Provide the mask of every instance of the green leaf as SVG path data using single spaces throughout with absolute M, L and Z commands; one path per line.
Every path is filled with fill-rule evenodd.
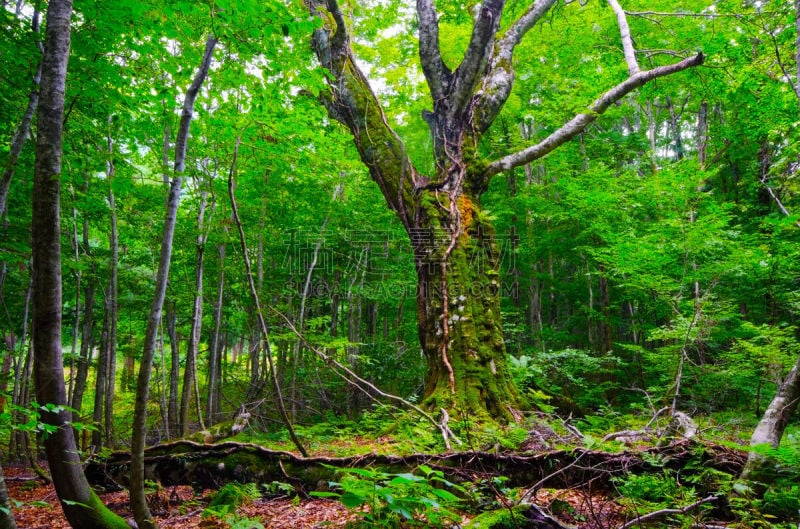
M 350 491 L 347 491 L 339 497 L 339 501 L 347 508 L 355 508 L 360 506 L 367 502 L 367 497 L 354 493 Z
M 452 493 L 446 490 L 442 489 L 432 488 L 433 495 L 434 494 L 443 500 L 447 501 L 456 502 L 460 499 Z
M 340 494 L 332 492 L 320 491 L 313 491 L 309 493 L 310 496 L 324 498 L 340 498 L 341 496 Z
M 399 474 L 389 482 L 389 485 L 396 485 L 417 483 L 426 479 L 419 476 L 416 476 L 410 473 L 402 473 L 404 474 Z

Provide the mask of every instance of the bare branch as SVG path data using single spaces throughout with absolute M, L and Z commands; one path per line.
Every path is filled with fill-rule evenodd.
M 524 165 L 544 156 L 553 150 L 576 136 L 592 123 L 614 103 L 629 93 L 652 80 L 685 70 L 702 64 L 704 60 L 704 54 L 698 54 L 677 63 L 640 72 L 632 76 L 605 93 L 592 103 L 587 112 L 580 113 L 539 143 L 523 150 L 506 156 L 489 164 L 484 174 L 489 177 L 512 168 Z
M 773 188 L 769 185 L 766 176 L 761 176 L 760 181 L 767 191 L 770 196 L 773 200 L 778 208 L 785 217 L 791 217 L 791 214 L 782 202 L 780 198 Z M 795 221 L 795 224 L 800 228 L 800 221 Z
M 629 74 L 632 76 L 636 75 L 640 70 L 636 57 L 630 30 L 625 13 L 617 0 L 607 0 L 616 15 L 618 24 L 620 30 L 624 56 L 628 66 Z
M 444 99 L 446 91 L 446 86 L 452 73 L 442 60 L 440 49 L 438 17 L 432 0 L 417 0 L 417 10 L 419 22 L 419 52 L 421 64 L 434 102 Z
M 746 13 L 700 13 L 678 12 L 668 12 L 646 11 L 637 12 L 629 11 L 625 11 L 625 14 L 631 16 L 647 17 L 651 16 L 668 17 L 688 17 L 711 18 L 732 17 L 737 18 L 741 18 L 745 16 L 752 16 L 778 14 L 775 12 Z
M 628 529 L 642 524 L 642 523 L 653 519 L 660 518 L 673 514 L 685 514 L 706 503 L 713 502 L 719 499 L 718 496 L 711 495 L 679 509 L 663 509 L 646 514 L 622 525 L 617 529 Z
M 285 314 L 270 306 L 269 308 L 279 317 L 296 336 L 303 345 L 313 352 L 328 365 L 339 369 L 342 373 L 332 370 L 347 382 L 371 397 L 373 394 L 399 403 L 415 412 L 439 429 L 447 449 L 452 449 L 448 439 L 452 438 L 461 446 L 461 441 L 453 435 L 447 424 L 448 418 L 445 411 L 441 422 L 437 422 L 432 416 L 414 404 L 396 395 L 382 391 L 378 387 L 359 376 L 353 371 L 319 348 L 313 345 L 294 325 Z
M 448 113 L 448 121 L 452 123 L 464 113 L 481 78 L 492 51 L 496 34 L 499 28 L 500 19 L 505 1 L 501 0 L 484 0 L 478 10 L 470 42 L 462 62 L 456 71 L 453 90 L 452 100 Z

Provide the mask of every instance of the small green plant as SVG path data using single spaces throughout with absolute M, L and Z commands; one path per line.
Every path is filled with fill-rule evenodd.
M 264 491 L 266 496 L 277 497 L 296 497 L 296 492 L 294 486 L 288 483 L 277 481 L 273 481 L 262 485 Z
M 376 528 L 419 527 L 439 528 L 445 527 L 448 522 L 458 522 L 462 518 L 455 511 L 463 501 L 451 491 L 466 494 L 465 489 L 445 479 L 443 473 L 421 464 L 417 469 L 422 475 L 411 473 L 388 473 L 371 469 L 340 469 L 329 467 L 342 473 L 343 477 L 339 482 L 330 482 L 329 486 L 341 492 L 312 492 L 311 496 L 335 498 L 348 508 L 362 510 L 360 527 Z
M 209 505 L 203 512 L 203 517 L 215 516 L 223 519 L 226 515 L 235 514 L 237 508 L 243 505 L 248 504 L 261 497 L 261 493 L 257 484 L 250 483 L 246 484 L 234 483 L 228 483 L 221 488 L 212 498 Z
M 669 471 L 665 470 L 660 474 L 629 475 L 618 480 L 616 486 L 626 503 L 650 505 L 654 507 L 667 507 L 682 499 L 686 490 L 681 488 Z

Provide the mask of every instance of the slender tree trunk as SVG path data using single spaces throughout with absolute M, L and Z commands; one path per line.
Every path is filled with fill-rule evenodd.
M 114 398 L 116 387 L 116 373 L 118 314 L 118 277 L 119 255 L 119 242 L 117 222 L 117 213 L 113 188 L 113 182 L 115 174 L 115 167 L 113 161 L 113 139 L 109 130 L 107 141 L 109 159 L 107 163 L 108 199 L 110 214 L 110 225 L 109 244 L 110 252 L 109 265 L 108 306 L 107 366 L 104 412 L 105 412 L 105 425 L 104 429 L 107 446 L 114 447 Z M 112 118 L 110 115 L 108 119 L 109 129 L 111 126 Z
M 252 321 L 256 319 L 256 315 L 251 313 L 249 322 L 250 328 L 248 350 L 247 348 L 250 383 L 246 398 L 247 401 L 254 400 L 262 391 L 263 387 L 261 363 L 262 341 L 262 336 L 260 327 L 257 321 Z
M 11 376 L 12 362 L 16 346 L 14 334 L 9 334 L 6 338 L 6 350 L 1 352 L 0 353 L 0 358 L 2 358 L 2 362 L 0 362 L 0 414 L 4 413 L 6 408 L 8 383 Z
M 166 346 L 166 338 L 164 330 L 164 320 L 163 317 L 159 327 L 159 338 L 157 346 L 158 348 L 160 369 L 158 373 L 158 379 L 159 405 L 162 423 L 164 432 L 163 439 L 171 439 L 174 433 L 170 426 L 168 399 L 168 392 L 169 384 L 167 376 L 168 367 L 165 350 Z
M 357 372 L 360 361 L 360 352 L 362 309 L 362 297 L 360 293 L 362 291 L 369 259 L 370 248 L 368 244 L 360 254 L 347 294 L 347 337 L 350 344 L 346 347 L 347 357 L 347 364 L 350 370 Z M 348 399 L 347 412 L 352 417 L 356 417 L 361 404 L 361 392 L 351 386 L 348 389 Z
M 167 203 L 162 239 L 161 249 L 153 299 L 148 319 L 138 377 L 131 444 L 131 479 L 130 490 L 132 511 L 139 529 L 154 529 L 156 525 L 148 506 L 145 495 L 144 452 L 146 433 L 146 416 L 150 382 L 155 346 L 166 290 L 172 251 L 172 246 L 179 202 L 188 141 L 189 129 L 193 114 L 194 103 L 201 87 L 208 74 L 214 49 L 218 41 L 213 37 L 208 37 L 206 44 L 202 62 L 191 85 L 187 91 L 176 141 L 174 172 Z
M 702 100 L 698 113 L 697 129 L 696 133 L 697 149 L 698 162 L 701 168 L 705 167 L 707 159 L 708 129 L 708 101 Z
M 81 329 L 81 341 L 79 358 L 77 364 L 77 372 L 75 376 L 75 384 L 71 402 L 71 407 L 76 410 L 73 420 L 77 422 L 83 403 L 83 398 L 86 386 L 94 343 L 94 305 L 95 287 L 93 278 L 90 278 L 84 288 L 84 304 L 83 319 Z
M 100 344 L 96 368 L 95 383 L 95 389 L 93 413 L 93 424 L 95 428 L 92 432 L 92 439 L 91 443 L 94 450 L 99 451 L 104 445 L 104 439 L 108 437 L 104 433 L 104 406 L 107 392 L 106 388 L 108 384 L 109 342 L 109 329 L 110 317 L 109 294 L 106 289 L 104 307 L 104 313 Z
M 529 323 L 532 330 L 534 343 L 541 349 L 544 350 L 543 335 L 543 324 L 541 294 L 542 289 L 539 274 L 540 266 L 538 262 L 532 265 L 532 276 L 529 288 Z
M 180 368 L 180 354 L 179 339 L 176 327 L 177 320 L 175 302 L 167 302 L 167 312 L 166 316 L 167 326 L 167 333 L 169 337 L 171 354 L 170 355 L 169 395 L 168 404 L 168 419 L 169 431 L 178 436 L 179 428 L 179 407 L 178 403 Z
M 15 131 L 11 141 L 10 151 L 0 179 L 0 218 L 5 213 L 7 205 L 7 199 L 11 181 L 15 172 L 17 163 L 23 147 L 30 134 L 31 125 L 39 100 L 39 93 L 43 63 L 40 62 L 33 77 L 33 86 L 29 94 L 27 107 L 20 124 Z M 38 41 L 40 12 L 35 7 L 32 19 L 31 26 L 34 34 Z M 43 51 L 42 44 L 38 43 L 39 50 Z
M 657 143 L 656 145 L 658 121 L 657 109 L 652 100 L 647 100 L 647 109 L 645 112 L 647 119 L 647 135 L 650 147 L 651 169 L 653 173 L 657 173 Z
M 41 420 L 56 429 L 43 440 L 56 492 L 67 519 L 72 526 L 78 528 L 128 528 L 127 523 L 106 508 L 89 486 L 83 471 L 73 431 L 69 426 L 71 415 L 62 408 L 67 402 L 61 344 L 62 294 L 59 204 L 65 83 L 70 42 L 70 21 L 72 13 L 71 0 L 51 0 L 48 5 L 37 130 L 36 154 L 34 176 L 32 234 L 33 283 L 33 348 L 35 352 L 34 371 L 37 400 L 43 406 L 56 406 L 50 411 L 41 412 Z
M 223 242 L 217 246 L 219 258 L 219 267 L 217 287 L 217 298 L 214 311 L 214 328 L 209 349 L 207 386 L 206 419 L 207 426 L 215 425 L 219 408 L 219 397 L 218 392 L 220 385 L 220 374 L 219 365 L 221 357 L 221 348 L 222 344 L 221 331 L 223 312 L 225 277 L 225 266 L 226 246 Z
M 316 241 L 311 261 L 307 270 L 302 293 L 301 292 L 300 305 L 297 321 L 295 324 L 300 333 L 304 332 L 306 305 L 310 290 L 313 274 L 318 260 L 319 252 L 324 241 L 323 236 L 330 217 L 329 214 L 324 220 L 320 232 L 319 237 Z M 293 365 L 290 389 L 290 417 L 293 422 L 297 419 L 297 406 L 298 402 L 296 377 L 299 370 L 299 366 L 302 350 L 299 338 L 295 343 L 293 350 Z M 264 217 L 266 212 L 262 211 Z
M 78 336 L 81 318 L 81 290 L 82 272 L 80 267 L 74 272 L 75 286 L 75 311 L 72 329 L 72 339 L 69 368 L 70 372 L 69 384 L 67 390 L 68 397 L 71 403 L 76 383 L 76 352 L 78 348 Z M 78 237 L 77 224 L 78 224 L 76 207 L 72 207 L 72 229 L 73 257 L 76 263 L 80 263 L 80 243 Z M 72 193 L 72 198 L 73 204 L 75 198 L 74 193 Z M 72 416 L 79 415 L 79 410 Z
M 14 384 L 12 396 L 12 403 L 16 405 L 18 410 L 27 408 L 30 401 L 30 385 L 33 366 L 33 357 L 30 348 L 26 346 L 28 342 L 28 330 L 29 314 L 32 295 L 33 279 L 31 273 L 25 299 L 23 311 L 22 332 L 20 338 L 20 350 L 17 357 L 18 359 L 15 371 Z M 18 430 L 13 432 L 9 444 L 9 453 L 13 454 L 18 457 L 22 455 L 22 447 L 27 445 L 28 431 Z M 14 424 L 20 424 L 27 421 L 19 411 L 14 411 Z
M 675 160 L 681 160 L 685 157 L 680 119 L 683 112 L 683 109 L 688 101 L 689 96 L 686 97 L 680 111 L 676 110 L 671 98 L 667 95 L 666 100 L 667 108 L 669 112 L 669 120 L 672 133 L 673 144 L 675 151 Z
M 195 382 L 197 378 L 197 356 L 202 324 L 203 294 L 203 269 L 205 244 L 207 237 L 204 223 L 207 200 L 207 193 L 203 191 L 200 195 L 200 203 L 198 213 L 198 234 L 196 242 L 195 286 L 190 334 L 188 340 L 180 408 L 180 436 L 185 437 L 189 431 L 189 415 Z M 202 417 L 198 417 L 201 423 L 201 429 L 205 429 L 202 423 Z

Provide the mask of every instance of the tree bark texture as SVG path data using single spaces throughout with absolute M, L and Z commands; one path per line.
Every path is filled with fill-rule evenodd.
M 37 400 L 42 405 L 52 407 L 41 414 L 41 420 L 54 429 L 44 438 L 44 446 L 56 491 L 67 519 L 72 526 L 78 528 L 128 528 L 127 523 L 107 509 L 90 488 L 83 471 L 73 432 L 69 424 L 72 415 L 63 408 L 67 403 L 61 343 L 62 293 L 59 204 L 65 84 L 70 43 L 71 0 L 51 0 L 48 5 L 38 118 L 34 179 L 32 233 L 33 285 L 33 326 L 34 374 Z

